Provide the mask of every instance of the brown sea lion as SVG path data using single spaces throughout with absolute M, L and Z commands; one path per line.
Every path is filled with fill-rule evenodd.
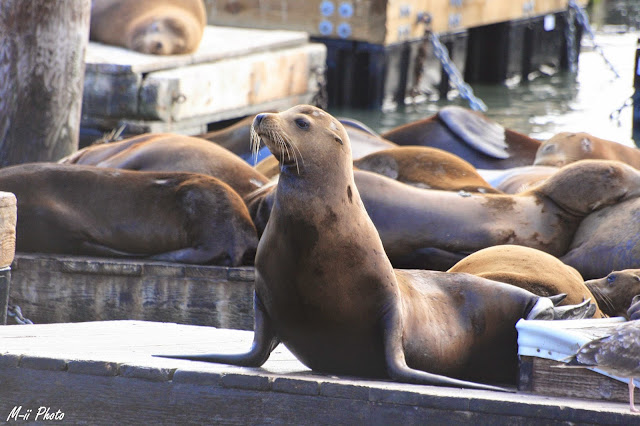
M 578 271 L 562 262 L 557 258 L 539 250 L 528 247 L 516 245 L 499 245 L 486 248 L 473 253 L 454 265 L 448 272 L 465 272 L 485 278 L 510 284 L 527 290 L 541 296 L 551 296 L 563 293 L 567 295 L 561 304 L 578 304 L 585 300 L 590 299 L 598 306 L 597 300 L 589 289 Z M 597 308 L 593 318 L 602 318 L 602 312 Z M 630 297 L 624 307 L 625 311 L 629 307 Z M 637 285 L 638 293 L 640 293 L 640 285 Z
M 362 171 L 356 172 L 355 180 L 365 206 L 379 233 L 388 255 L 395 267 L 446 270 L 468 254 L 489 246 L 504 244 L 514 244 L 532 247 L 558 257 L 563 256 L 571 246 L 576 230 L 585 216 L 595 210 L 640 196 L 640 172 L 622 163 L 602 160 L 585 160 L 564 167 L 542 184 L 526 192 L 514 195 L 458 193 L 415 188 L 373 173 Z M 582 268 L 570 263 L 574 267 L 584 275 Z
M 634 297 L 640 293 L 640 269 L 627 269 L 609 273 L 606 277 L 585 281 L 585 284 L 596 298 L 601 309 L 606 315 L 613 316 L 627 316 L 627 311 Z
M 527 191 L 542 183 L 560 169 L 558 167 L 544 166 L 522 166 L 504 170 L 500 175 L 493 175 L 488 181 L 493 187 L 502 192 L 509 194 L 515 194 Z
M 403 146 L 374 152 L 354 161 L 354 166 L 359 169 L 374 172 L 413 186 L 423 188 L 486 193 L 500 193 L 483 179 L 471 164 L 457 156 L 441 149 L 421 146 Z
M 622 161 L 640 170 L 640 150 L 613 141 L 605 140 L 583 132 L 575 133 L 563 132 L 555 135 L 548 140 L 543 142 L 538 149 L 535 158 L 534 165 L 561 166 L 583 159 L 601 159 Z
M 194 52 L 199 46 L 206 23 L 206 11 L 202 0 L 92 0 L 90 31 L 90 39 L 107 44 L 123 47 L 146 54 L 166 55 L 185 54 Z
M 240 158 L 224 148 L 201 138 L 169 133 L 154 133 L 132 137 L 121 141 L 95 145 L 84 148 L 71 155 L 60 160 L 61 164 L 76 164 L 142 171 L 173 171 L 199 173 L 215 177 L 228 184 L 243 197 L 251 192 L 267 183 L 268 179 Z
M 640 199 L 633 198 L 627 200 L 623 200 L 615 205 L 607 206 L 586 216 L 581 222 L 575 233 L 567 252 L 559 257 L 563 262 L 579 270 L 585 279 L 596 279 L 604 277 L 613 271 L 628 269 L 635 269 L 640 267 Z
M 464 159 L 479 169 L 503 169 L 532 164 L 540 142 L 525 135 L 503 127 L 489 119 L 481 113 L 457 106 L 446 106 L 433 116 L 397 127 L 380 135 L 385 139 L 400 145 L 419 145 L 437 148 L 450 152 Z
M 250 147 L 250 133 L 251 125 L 254 119 L 255 115 L 251 115 L 241 119 L 233 124 L 220 129 L 212 131 L 196 136 L 209 141 L 214 142 L 244 159 L 248 160 L 252 153 Z
M 201 174 L 169 172 L 143 172 L 51 163 L 31 163 L 0 169 L 0 190 L 13 192 L 18 200 L 18 210 L 16 251 L 100 256 L 143 257 L 158 260 L 198 264 L 212 264 L 232 266 L 251 263 L 257 244 L 256 231 L 244 203 L 238 194 L 220 180 Z
M 255 265 L 255 336 L 251 350 L 243 354 L 175 355 L 171 357 L 250 366 L 261 366 L 280 341 L 305 365 L 319 372 L 394 379 L 403 382 L 491 389 L 495 388 L 451 378 L 442 375 L 496 380 L 514 374 L 516 356 L 514 323 L 520 318 L 538 317 L 539 308 L 554 317 L 551 301 L 515 287 L 467 274 L 456 274 L 419 270 L 393 270 L 375 228 L 365 210 L 354 182 L 349 138 L 342 125 L 328 114 L 314 107 L 302 105 L 278 114 L 260 114 L 254 121 L 255 132 L 281 161 L 282 167 L 271 215 L 259 244 Z

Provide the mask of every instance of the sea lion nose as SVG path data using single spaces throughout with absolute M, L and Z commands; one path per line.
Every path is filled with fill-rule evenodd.
M 258 126 L 266 115 L 265 113 L 261 113 L 257 115 L 256 116 L 254 119 L 254 126 Z

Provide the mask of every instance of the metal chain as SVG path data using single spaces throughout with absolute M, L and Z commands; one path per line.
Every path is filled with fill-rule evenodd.
M 567 25 L 565 29 L 565 36 L 567 47 L 567 54 L 569 70 L 572 73 L 576 73 L 577 71 L 578 56 L 576 38 L 576 34 L 575 19 L 576 13 L 574 9 L 570 7 L 567 11 Z
M 449 79 L 452 86 L 456 88 L 462 98 L 468 101 L 470 106 L 473 110 L 486 112 L 488 108 L 485 103 L 474 95 L 473 90 L 464 80 L 458 69 L 451 60 L 447 49 L 441 42 L 437 34 L 429 31 L 429 36 L 434 49 L 434 54 L 439 60 Z
M 33 324 L 33 322 L 23 316 L 21 309 L 18 305 L 15 305 L 9 304 L 7 310 L 7 317 L 14 317 L 14 318 L 16 322 L 17 323 L 22 325 Z
M 595 34 L 589 23 L 589 19 L 587 14 L 580 6 L 575 3 L 575 0 L 569 0 L 568 6 L 575 11 L 577 20 L 589 37 L 593 45 L 594 50 L 601 56 L 607 65 L 614 74 L 616 78 L 620 78 L 620 75 L 614 66 L 605 55 L 603 50 L 601 46 L 596 43 L 595 38 Z

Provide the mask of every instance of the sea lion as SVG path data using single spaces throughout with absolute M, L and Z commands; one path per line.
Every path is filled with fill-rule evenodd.
M 142 171 L 173 171 L 199 173 L 215 177 L 228 184 L 243 197 L 268 182 L 268 178 L 257 171 L 236 155 L 212 142 L 200 138 L 170 133 L 154 133 L 140 135 L 116 142 L 94 145 L 84 148 L 69 156 L 58 161 L 62 164 L 76 164 Z
M 601 309 L 607 316 L 627 316 L 627 311 L 634 296 L 640 294 L 640 269 L 627 269 L 611 272 L 605 277 L 598 279 L 589 280 L 584 283 L 596 298 Z
M 446 270 L 467 255 L 483 248 L 503 244 L 516 244 L 538 249 L 557 257 L 563 256 L 570 249 L 576 230 L 584 218 L 595 210 L 640 196 L 640 172 L 620 162 L 597 160 L 584 160 L 564 167 L 542 184 L 526 192 L 514 195 L 458 193 L 415 188 L 373 173 L 362 171 L 355 172 L 355 180 L 368 213 L 376 226 L 389 257 L 395 267 Z M 569 263 L 584 275 L 583 269 Z
M 632 198 L 610 206 L 605 207 L 586 216 L 581 222 L 566 253 L 559 257 L 563 262 L 579 270 L 585 279 L 596 279 L 604 277 L 613 271 L 640 268 L 640 199 Z
M 467 274 L 453 274 L 420 270 L 393 270 L 375 228 L 365 210 L 354 182 L 349 137 L 341 124 L 326 112 L 311 106 L 302 105 L 278 114 L 259 114 L 254 121 L 255 132 L 281 162 L 281 171 L 271 215 L 258 247 L 255 266 L 255 336 L 251 351 L 242 354 L 173 355 L 169 357 L 250 366 L 261 366 L 278 343 L 283 342 L 302 363 L 319 372 L 394 379 L 403 382 L 492 389 L 496 388 L 444 376 L 499 378 L 515 372 L 515 322 L 522 317 L 538 317 L 538 307 L 551 314 L 551 301 L 515 287 Z
M 255 115 L 249 115 L 228 126 L 199 135 L 197 137 L 213 142 L 237 155 L 247 162 L 259 161 L 271 154 L 269 153 L 257 159 L 251 158 L 254 154 L 250 148 L 250 133 L 251 125 L 254 119 Z
M 493 174 L 487 181 L 495 188 L 504 193 L 511 194 L 515 194 L 526 191 L 543 182 L 552 175 L 559 170 L 559 167 L 545 166 L 523 166 L 503 170 L 502 173 Z M 483 171 L 479 171 L 479 175 L 483 175 Z
M 464 159 L 479 169 L 503 169 L 532 164 L 540 142 L 523 134 L 503 127 L 489 119 L 481 113 L 457 106 L 446 106 L 433 116 L 397 127 L 382 134 L 383 138 L 400 145 L 418 145 L 434 147 L 450 152 Z
M 640 170 L 640 150 L 612 141 L 599 138 L 584 132 L 575 133 L 563 132 L 555 135 L 551 138 L 541 144 L 535 156 L 534 165 L 561 166 L 583 159 L 601 159 L 622 161 Z
M 354 170 L 354 179 L 364 205 L 382 240 L 387 255 L 395 267 L 428 269 L 445 271 L 469 254 L 487 247 L 504 244 L 517 244 L 538 249 L 557 257 L 565 255 L 571 246 L 577 229 L 583 219 L 597 209 L 634 199 L 640 195 L 640 172 L 620 162 L 597 160 L 584 160 L 564 167 L 542 184 L 528 191 L 514 195 L 455 192 L 416 188 L 375 173 L 359 170 Z M 249 208 L 259 233 L 267 220 L 277 189 L 273 186 L 266 186 L 254 194 Z M 617 236 L 614 243 L 635 238 L 639 233 L 634 232 L 631 236 Z M 583 276 L 583 269 L 570 262 Z
M 593 318 L 599 318 L 603 316 L 598 303 L 600 299 L 594 296 L 577 270 L 565 264 L 555 257 L 542 251 L 528 247 L 516 245 L 499 245 L 486 248 L 473 253 L 454 265 L 448 272 L 465 272 L 485 278 L 510 284 L 527 290 L 541 296 L 553 296 L 561 293 L 568 295 L 561 304 L 578 304 L 590 298 L 598 307 Z M 624 307 L 625 312 L 629 305 L 630 297 Z M 640 294 L 640 283 L 637 289 Z
M 419 146 L 402 146 L 374 152 L 354 161 L 354 166 L 360 169 L 377 173 L 407 184 L 422 188 L 438 189 L 454 191 L 464 191 L 486 193 L 500 193 L 483 179 L 471 164 L 457 156 L 441 149 Z
M 146 54 L 166 55 L 185 54 L 194 52 L 200 44 L 206 24 L 206 11 L 202 0 L 92 0 L 90 31 L 90 39 L 107 44 L 123 47 Z
M 256 231 L 243 201 L 237 193 L 220 180 L 202 174 L 168 172 L 143 172 L 51 163 L 34 163 L 13 166 L 0 169 L 0 190 L 13 192 L 18 200 L 18 210 L 16 251 L 116 257 L 145 257 L 150 259 L 176 262 L 233 266 L 251 264 L 257 244 Z

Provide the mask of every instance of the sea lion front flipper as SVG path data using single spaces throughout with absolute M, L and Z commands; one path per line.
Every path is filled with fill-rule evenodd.
M 392 380 L 406 383 L 454 387 L 507 392 L 511 392 L 503 388 L 467 381 L 456 379 L 411 368 L 407 365 L 402 342 L 402 324 L 398 301 L 394 302 L 390 302 L 387 306 L 387 310 L 383 315 L 381 321 L 386 366 L 387 372 Z
M 510 157 L 507 151 L 508 147 L 505 140 L 505 131 L 504 127 L 479 114 L 461 107 L 455 106 L 445 106 L 438 112 L 438 116 L 443 123 L 457 136 L 471 147 L 484 154 L 497 159 L 506 159 Z
M 184 355 L 153 355 L 157 357 L 198 361 L 226 364 L 248 367 L 260 367 L 265 363 L 271 353 L 280 342 L 272 326 L 271 321 L 262 303 L 254 292 L 254 338 L 251 349 L 247 353 L 239 354 L 206 354 Z
M 337 117 L 338 121 L 345 127 L 350 127 L 361 130 L 371 135 L 376 137 L 380 137 L 380 134 L 376 132 L 368 126 L 362 122 L 358 120 L 352 118 L 344 117 Z

